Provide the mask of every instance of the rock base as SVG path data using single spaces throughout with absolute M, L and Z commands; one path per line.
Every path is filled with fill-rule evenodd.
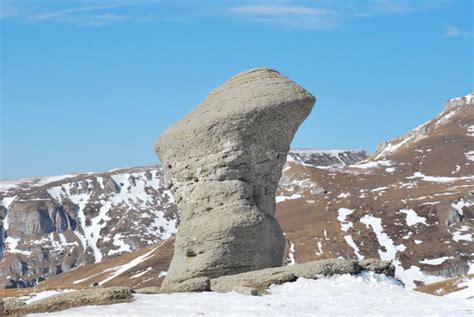
M 191 279 L 171 286 L 165 286 L 160 289 L 156 288 L 149 290 L 145 289 L 139 292 L 148 294 L 155 293 L 190 292 L 210 291 L 219 292 L 235 292 L 247 295 L 258 295 L 267 293 L 268 289 L 270 285 L 279 285 L 287 282 L 291 282 L 295 281 L 299 278 L 316 279 L 326 276 L 330 276 L 344 274 L 357 274 L 363 271 L 369 271 L 394 277 L 395 269 L 391 262 L 372 259 L 367 259 L 362 261 L 338 259 L 328 259 L 282 267 L 270 268 L 210 279 L 210 288 L 207 287 L 208 278 L 199 278 Z

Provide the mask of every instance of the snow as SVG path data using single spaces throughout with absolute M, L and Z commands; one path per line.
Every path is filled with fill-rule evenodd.
M 467 242 L 473 241 L 473 235 L 470 233 L 463 233 L 470 230 L 468 226 L 462 226 L 461 228 L 453 233 L 449 232 L 453 235 L 453 240 L 457 242 L 462 241 L 469 241 Z
M 92 316 L 104 317 L 121 316 L 264 316 L 408 316 L 471 316 L 474 309 L 474 301 L 465 299 L 442 297 L 407 290 L 394 280 L 385 276 L 372 273 L 364 273 L 358 276 L 343 275 L 315 280 L 299 279 L 295 282 L 271 287 L 270 294 L 262 296 L 250 296 L 234 293 L 215 293 L 211 292 L 163 294 L 148 295 L 136 294 L 132 302 L 105 306 L 89 306 L 75 308 L 60 312 L 34 315 L 47 317 L 62 316 L 75 317 Z
M 288 259 L 287 257 L 288 264 L 286 264 L 290 266 L 296 264 L 295 258 L 294 253 L 295 255 L 295 247 L 293 242 L 291 241 L 288 243 L 290 244 L 289 249 Z
M 363 169 L 371 169 L 386 166 L 384 167 L 389 167 L 393 164 L 391 161 L 387 160 L 383 160 L 379 161 L 371 161 L 363 163 L 353 164 L 355 165 L 353 165 L 348 166 L 352 168 Z
M 161 246 L 161 245 L 144 254 L 123 265 L 115 267 L 110 268 L 103 272 L 113 272 L 113 273 L 99 283 L 100 286 L 103 285 L 113 279 L 126 272 L 132 268 L 136 266 L 145 261 L 151 257 L 153 252 Z
M 353 240 L 352 236 L 350 235 L 346 235 L 344 238 L 348 245 L 353 249 L 356 256 L 357 256 L 358 260 L 363 260 L 364 258 L 364 256 L 360 254 L 360 251 L 358 247 Z
M 21 250 L 17 249 L 20 240 L 19 238 L 7 237 L 4 241 L 4 243 L 6 247 L 6 252 L 11 253 L 23 254 L 24 255 L 29 256 L 33 253 L 30 251 Z
M 90 226 L 86 225 L 86 216 L 84 212 L 84 209 L 88 203 L 91 196 L 92 192 L 83 188 L 80 189 L 85 190 L 89 193 L 84 193 L 72 195 L 70 190 L 74 188 L 73 184 L 66 184 L 61 187 L 65 192 L 71 201 L 78 206 L 78 215 L 83 233 L 83 237 L 77 230 L 73 231 L 79 236 L 85 250 L 89 246 L 92 250 L 96 263 L 102 261 L 103 256 L 101 251 L 97 245 L 98 240 L 101 239 L 100 230 L 106 226 L 107 222 L 110 218 L 107 217 L 107 213 L 112 205 L 110 201 L 105 202 L 101 200 L 102 205 L 99 211 L 99 215 L 91 219 L 90 220 Z M 86 182 L 88 189 L 91 185 L 89 179 Z
M 97 273 L 93 275 L 86 277 L 82 279 L 76 280 L 72 283 L 74 284 L 79 284 L 92 278 L 100 275 L 104 273 L 105 272 L 100 272 L 98 273 Z
M 33 296 L 29 296 L 21 297 L 21 299 L 27 304 L 29 304 L 58 294 L 74 291 L 74 290 L 65 289 L 60 291 L 52 290 L 43 291 L 32 295 Z
M 449 112 L 442 116 L 436 121 L 435 125 L 441 125 L 447 122 L 451 117 L 455 115 L 455 114 L 458 110 L 457 108 L 450 111 Z
M 474 125 L 470 125 L 467 129 L 467 135 L 469 136 L 473 136 L 474 138 Z
M 350 193 L 341 193 L 336 197 L 341 198 L 346 198 L 350 196 Z
M 300 194 L 295 193 L 290 196 L 276 196 L 276 203 L 284 202 L 284 201 L 288 200 L 292 200 L 302 198 L 302 195 Z
M 393 173 L 396 169 L 393 167 L 389 167 L 391 168 L 386 168 L 385 171 L 389 173 Z
M 467 180 L 474 180 L 474 176 L 454 177 L 431 176 L 427 176 L 420 172 L 415 172 L 413 176 L 407 177 L 409 179 L 422 178 L 420 179 L 427 182 L 444 183 Z
M 406 223 L 408 226 L 412 226 L 418 224 L 422 224 L 427 225 L 425 217 L 422 217 L 418 216 L 416 212 L 412 209 L 401 209 L 400 212 L 406 214 L 406 220 L 405 218 Z
M 466 277 L 456 286 L 459 288 L 464 288 L 462 289 L 445 295 L 445 297 L 450 298 L 458 298 L 467 299 L 469 298 L 472 302 L 474 295 L 474 278 L 470 278 Z
M 366 228 L 370 226 L 376 235 L 378 241 L 381 246 L 385 248 L 385 252 L 379 249 L 378 251 L 380 259 L 388 261 L 394 260 L 396 253 L 400 251 L 403 251 L 407 248 L 403 245 L 395 245 L 393 241 L 384 231 L 382 225 L 382 219 L 378 218 L 371 215 L 366 215 L 359 220 L 366 225 Z
M 110 218 L 109 213 L 116 205 L 125 208 L 125 215 L 130 210 L 143 210 L 142 216 L 150 218 L 151 224 L 143 227 L 141 234 L 150 238 L 146 241 L 149 245 L 159 240 L 166 240 L 177 232 L 177 218 L 166 218 L 162 209 L 173 203 L 173 198 L 169 190 L 162 190 L 161 178 L 157 174 L 144 171 L 131 173 L 125 172 L 114 174 L 110 176 L 115 183 L 120 185 L 120 192 L 100 195 L 100 207 L 97 213 L 90 213 L 86 211 L 92 202 L 91 198 L 96 193 L 95 187 L 105 188 L 103 176 L 92 176 L 88 179 L 81 180 L 52 187 L 47 189 L 49 196 L 60 202 L 64 199 L 68 199 L 79 207 L 77 217 L 81 226 L 73 232 L 80 239 L 83 249 L 92 251 L 96 263 L 102 261 L 104 255 L 100 249 L 101 242 L 113 239 L 112 243 L 115 247 L 106 255 L 114 255 L 119 253 L 130 252 L 132 248 L 125 237 L 119 232 L 110 232 L 111 236 L 103 237 L 103 229 L 107 227 Z M 160 195 L 150 195 L 149 189 L 160 190 Z M 161 207 L 155 209 L 156 204 Z
M 304 166 L 314 167 L 324 169 L 335 169 L 343 167 L 348 164 L 342 159 L 347 157 L 349 153 L 355 154 L 357 157 L 361 154 L 365 154 L 365 152 L 361 150 L 326 150 L 304 149 L 291 149 L 287 157 L 287 162 L 297 162 Z M 319 159 L 328 160 L 334 162 L 334 163 L 327 165 L 320 166 L 312 164 L 305 163 L 305 160 L 310 161 L 313 159 Z
M 453 98 L 447 101 L 450 102 L 461 101 L 461 100 L 465 99 L 467 103 L 470 103 L 472 98 L 474 98 L 474 93 L 471 93 L 463 97 L 459 97 Z
M 2 199 L 1 203 L 7 210 L 8 211 L 11 204 L 16 198 L 16 196 L 12 196 L 10 197 L 6 197 Z M 3 235 L 8 230 L 9 226 L 8 217 L 9 219 L 9 213 L 7 212 L 6 216 L 3 221 Z M 1 231 L 0 233 L 1 235 Z
M 149 267 L 143 271 L 133 275 L 133 276 L 130 277 L 131 279 L 138 278 L 149 272 L 153 270 L 151 267 Z
M 130 246 L 123 241 L 124 235 L 123 237 L 122 233 L 118 233 L 114 235 L 113 240 L 113 245 L 118 247 L 118 249 L 111 249 L 108 253 L 109 256 L 112 255 L 121 253 L 126 252 L 131 252 L 132 250 Z
M 321 255 L 323 254 L 322 245 L 321 241 L 319 241 L 317 242 L 318 252 L 316 252 L 316 255 Z
M 430 265 L 439 265 L 443 263 L 447 260 L 449 259 L 453 259 L 453 257 L 451 256 L 444 256 L 446 257 L 442 257 L 433 259 L 425 259 L 421 261 L 418 262 L 420 263 Z
M 455 170 L 451 172 L 451 174 L 455 174 L 459 172 L 461 168 L 461 165 L 457 164 L 456 165 Z
M 474 161 L 474 151 L 470 151 L 465 153 L 466 159 L 470 161 Z
M 385 191 L 385 190 L 389 188 L 385 186 L 386 187 L 379 187 L 371 190 L 371 192 Z
M 11 203 L 15 200 L 16 196 L 11 196 L 9 197 L 4 197 L 2 200 L 1 205 L 3 205 L 8 211 L 10 204 L 11 206 Z
M 0 191 L 7 191 L 11 189 L 15 188 L 19 185 L 9 182 L 11 181 L 0 181 Z
M 425 275 L 419 267 L 412 265 L 409 269 L 405 269 L 397 257 L 397 253 L 405 251 L 406 247 L 404 244 L 395 245 L 394 241 L 384 232 L 381 219 L 370 215 L 366 215 L 359 220 L 368 227 L 370 226 L 376 235 L 378 242 L 385 250 L 378 249 L 378 252 L 381 260 L 391 261 L 395 267 L 395 275 L 409 288 L 415 288 L 416 286 L 415 281 L 420 281 L 427 284 L 436 282 L 446 279 L 442 277 Z
M 26 186 L 29 187 L 39 187 L 47 184 L 64 180 L 70 178 L 78 176 L 79 175 L 71 174 L 69 175 L 54 176 L 44 177 L 40 177 L 28 178 L 13 180 L 4 180 L 0 181 L 0 190 L 9 190 L 14 188 Z
M 460 200 L 456 202 L 451 204 L 452 207 L 461 215 L 465 214 L 464 213 L 463 208 L 465 207 L 469 207 L 473 205 L 474 205 L 474 203 L 470 201 L 465 201 L 464 199 L 460 199 Z
M 345 208 L 341 208 L 339 209 L 338 210 L 338 214 L 337 219 L 340 223 L 341 227 L 341 230 L 347 232 L 348 230 L 349 229 L 353 227 L 353 226 L 352 222 L 346 221 L 346 217 L 354 212 L 354 210 L 349 209 Z

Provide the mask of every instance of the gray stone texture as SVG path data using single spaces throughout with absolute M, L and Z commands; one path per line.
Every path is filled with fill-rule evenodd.
M 166 180 L 174 194 L 180 213 L 181 222 L 176 240 L 175 251 L 168 273 L 163 283 L 164 286 L 197 277 L 216 277 L 281 265 L 285 242 L 281 229 L 275 217 L 275 193 L 292 139 L 297 129 L 310 112 L 316 99 L 308 92 L 276 71 L 268 68 L 258 68 L 238 74 L 211 92 L 206 100 L 185 117 L 166 130 L 155 143 L 155 150 L 163 165 Z
M 327 259 L 282 267 L 272 268 L 238 274 L 219 277 L 211 280 L 211 291 L 220 292 L 236 292 L 248 295 L 256 295 L 266 293 L 270 285 L 278 285 L 288 282 L 292 282 L 299 278 L 317 279 L 323 276 L 331 276 L 341 274 L 357 274 L 363 271 L 372 271 L 376 273 L 385 274 L 392 277 L 394 276 L 394 268 L 391 262 L 372 259 L 360 261 L 339 259 Z

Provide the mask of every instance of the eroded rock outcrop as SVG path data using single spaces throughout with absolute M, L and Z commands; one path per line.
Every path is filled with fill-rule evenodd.
M 272 268 L 232 275 L 219 277 L 211 280 L 211 290 L 215 292 L 236 292 L 248 295 L 265 294 L 271 285 L 278 285 L 289 282 L 293 282 L 299 278 L 316 279 L 326 276 L 331 276 L 343 274 L 349 274 L 353 275 L 366 271 L 382 274 L 393 277 L 395 272 L 395 268 L 390 262 L 373 259 L 369 259 L 360 261 L 341 259 L 328 259 L 324 260 L 309 262 L 288 266 Z
M 198 277 L 215 277 L 282 265 L 285 240 L 275 216 L 275 193 L 292 139 L 298 127 L 309 114 L 316 100 L 309 92 L 276 71 L 268 68 L 258 68 L 238 74 L 210 93 L 205 101 L 184 118 L 168 129 L 155 143 L 155 151 L 162 162 L 166 178 L 173 192 L 180 211 L 181 222 L 175 245 L 175 251 L 164 286 Z
M 18 305 L 4 308 L 6 315 L 19 316 L 23 316 L 27 314 L 40 313 L 46 313 L 65 310 L 71 308 L 89 305 L 107 305 L 125 302 L 132 300 L 132 292 L 130 288 L 124 287 L 111 287 L 107 288 L 97 287 L 82 290 L 63 293 L 35 301 L 27 305 Z

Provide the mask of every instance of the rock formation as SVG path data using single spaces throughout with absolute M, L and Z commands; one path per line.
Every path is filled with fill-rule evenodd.
M 316 99 L 308 92 L 276 71 L 268 68 L 258 68 L 238 74 L 210 93 L 205 101 L 185 117 L 165 131 L 155 144 L 155 151 L 163 164 L 165 176 L 174 195 L 180 212 L 181 223 L 176 240 L 175 252 L 163 286 L 181 282 L 196 277 L 215 277 L 282 265 L 285 241 L 281 229 L 275 217 L 275 194 L 292 139 L 298 127 L 309 114 Z
M 75 291 L 67 292 L 40 299 L 27 305 L 23 305 L 18 303 L 12 303 L 9 305 L 4 304 L 4 312 L 0 311 L 0 315 L 5 314 L 8 316 L 23 316 L 28 314 L 41 313 L 46 313 L 64 310 L 71 308 L 89 305 L 107 305 L 126 302 L 130 301 L 133 297 L 131 289 L 126 287 L 110 287 L 108 288 L 96 287 Z

